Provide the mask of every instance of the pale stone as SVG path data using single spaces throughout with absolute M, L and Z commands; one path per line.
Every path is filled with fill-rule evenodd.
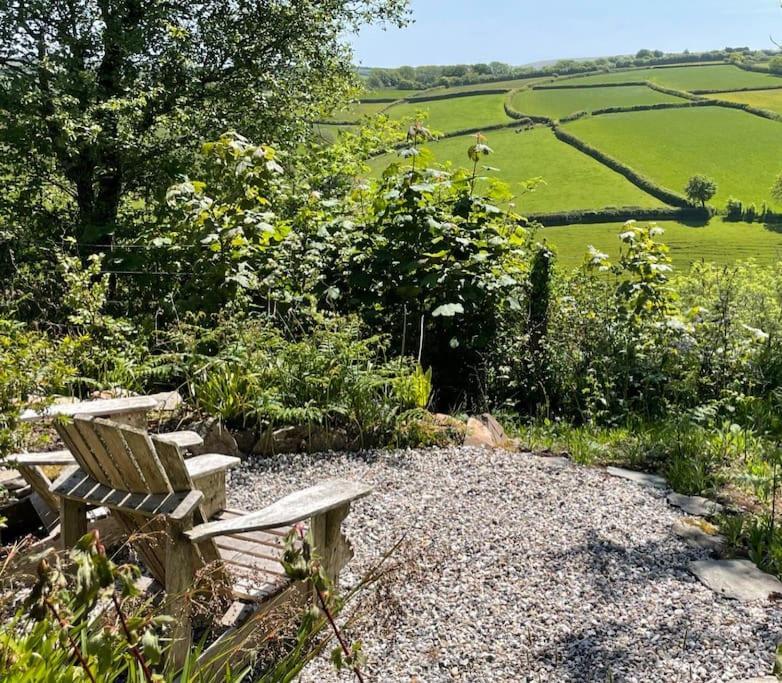
M 720 513 L 723 508 L 720 504 L 700 496 L 689 496 L 673 492 L 667 496 L 667 502 L 671 505 L 679 508 L 690 515 L 705 517 L 711 516 Z
M 479 447 L 489 449 L 495 448 L 494 440 L 491 431 L 482 421 L 475 417 L 470 417 L 467 422 L 466 429 L 466 433 L 463 444 L 470 447 Z
M 668 488 L 667 482 L 662 476 L 641 472 L 633 471 L 615 467 L 607 467 L 606 470 L 609 475 L 626 479 L 645 486 L 649 486 L 659 488 Z
M 724 550 L 726 543 L 724 537 L 716 533 L 710 534 L 699 524 L 697 520 L 689 518 L 682 518 L 675 521 L 672 526 L 672 532 L 683 539 L 687 544 L 692 546 L 710 550 L 719 554 Z
M 750 560 L 706 560 L 691 562 L 688 569 L 707 587 L 727 598 L 747 602 L 767 600 L 772 593 L 782 594 L 782 582 L 772 576 L 761 571 Z
M 239 450 L 236 441 L 228 429 L 218 420 L 214 418 L 210 418 L 190 426 L 191 429 L 200 435 L 203 439 L 203 444 L 199 446 L 195 446 L 190 449 L 194 456 L 207 453 L 214 453 L 235 456 L 239 455 Z
M 162 392 L 150 395 L 150 397 L 156 400 L 158 404 L 157 410 L 165 412 L 174 412 L 180 408 L 184 401 L 178 391 L 172 391 L 168 392 Z

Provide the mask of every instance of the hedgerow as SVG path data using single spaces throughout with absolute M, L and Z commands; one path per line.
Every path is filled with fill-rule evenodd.
M 555 136 L 562 141 L 589 155 L 618 173 L 649 194 L 672 206 L 685 207 L 691 206 L 690 202 L 684 196 L 658 185 L 651 180 L 640 174 L 622 162 L 594 147 L 572 134 L 566 131 L 559 125 L 552 126 Z
M 588 209 L 534 214 L 530 214 L 525 217 L 526 221 L 548 227 L 581 224 L 590 224 L 612 222 L 624 222 L 630 220 L 647 221 L 670 220 L 679 220 L 706 221 L 714 214 L 709 208 L 695 207 L 631 207 L 608 207 L 601 209 Z

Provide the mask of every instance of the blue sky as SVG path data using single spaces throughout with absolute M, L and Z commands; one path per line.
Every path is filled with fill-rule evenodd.
M 634 53 L 642 47 L 667 51 L 698 51 L 728 46 L 749 46 L 753 48 L 774 48 L 770 35 L 782 44 L 782 12 L 778 0 L 410 0 L 415 23 L 404 29 L 369 27 L 352 39 L 357 61 L 364 66 L 387 66 L 486 62 L 496 60 L 517 64 L 568 57 L 589 57 Z

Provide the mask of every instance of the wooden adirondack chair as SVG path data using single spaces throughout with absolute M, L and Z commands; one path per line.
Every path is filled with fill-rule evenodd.
M 341 523 L 348 513 L 351 502 L 370 493 L 370 486 L 348 481 L 329 481 L 292 494 L 266 508 L 249 514 L 225 508 L 225 470 L 239 461 L 224 455 L 200 455 L 186 463 L 177 444 L 137 428 L 94 417 L 76 415 L 71 423 L 57 425 L 57 430 L 74 455 L 79 467 L 55 480 L 50 491 L 60 499 L 63 547 L 70 548 L 86 531 L 86 504 L 109 507 L 128 533 L 141 532 L 140 540 L 135 544 L 151 574 L 166 588 L 168 612 L 175 616 L 169 665 L 175 669 L 181 666 L 193 640 L 187 595 L 197 570 L 208 565 L 223 573 L 231 586 L 236 601 L 228 612 L 252 617 L 261 613 L 263 604 L 276 599 L 290 587 L 278 560 L 283 552 L 282 539 L 291 524 L 310 519 L 315 545 L 323 558 L 324 568 L 335 581 L 341 568 L 352 556 L 352 548 L 341 532 Z M 202 658 L 215 671 L 250 631 L 237 621 L 229 635 L 205 652 Z M 153 535 L 164 529 L 165 543 Z M 200 466 L 194 469 L 192 462 L 200 459 Z M 246 608 L 252 602 L 261 607 Z

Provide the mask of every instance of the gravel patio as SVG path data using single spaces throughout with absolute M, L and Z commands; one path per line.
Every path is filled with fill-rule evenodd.
M 687 571 L 688 562 L 708 557 L 707 551 L 692 548 L 670 533 L 671 524 L 682 514 L 667 505 L 664 492 L 606 475 L 603 471 L 525 454 L 455 447 L 451 448 L 287 456 L 249 461 L 231 475 L 228 499 L 233 506 L 254 509 L 295 489 L 332 477 L 359 479 L 375 486 L 372 496 L 356 503 L 345 525 L 357 555 L 344 573 L 343 589 L 352 583 L 404 534 L 409 566 L 392 579 L 389 594 L 371 610 L 361 612 L 351 636 L 361 638 L 368 658 L 367 680 L 427 683 L 437 681 L 490 682 L 503 681 L 654 682 L 725 681 L 769 674 L 773 665 L 773 651 L 782 630 L 782 612 L 774 602 L 745 604 L 715 596 Z M 325 658 L 311 663 L 301 680 L 310 682 L 350 680 L 349 674 L 337 675 Z

